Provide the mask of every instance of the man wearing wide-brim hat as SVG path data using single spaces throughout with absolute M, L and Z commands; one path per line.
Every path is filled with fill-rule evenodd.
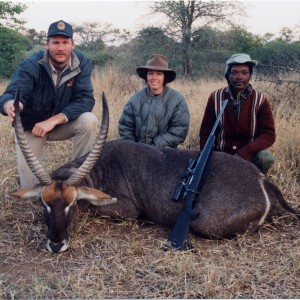
M 146 87 L 134 94 L 125 105 L 124 109 L 119 121 L 119 132 L 120 138 L 136 142 L 140 142 L 156 146 L 165 147 L 175 147 L 184 142 L 188 132 L 190 118 L 188 106 L 183 96 L 177 91 L 167 86 L 167 84 L 175 80 L 176 76 L 176 72 L 169 68 L 167 58 L 163 55 L 159 54 L 155 54 L 150 57 L 145 66 L 138 67 L 136 70 L 138 75 L 145 81 Z
M 227 87 L 214 91 L 210 96 L 205 111 L 200 130 L 200 148 L 203 149 L 224 100 L 229 100 L 222 117 L 221 124 L 218 129 L 215 150 L 219 151 L 223 151 L 254 163 L 263 173 L 267 173 L 274 161 L 274 156 L 268 148 L 272 146 L 276 139 L 274 120 L 271 108 L 267 97 L 260 92 L 255 90 L 249 82 L 252 76 L 254 69 L 258 62 L 245 53 L 238 53 L 233 55 L 226 61 L 225 72 L 225 77 L 228 83 Z

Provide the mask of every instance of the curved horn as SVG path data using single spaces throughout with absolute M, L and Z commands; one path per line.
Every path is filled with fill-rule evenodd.
M 23 127 L 21 121 L 20 115 L 19 100 L 20 92 L 19 87 L 16 93 L 14 101 L 15 113 L 15 117 L 13 122 L 13 126 L 15 131 L 16 137 L 19 143 L 20 148 L 27 163 L 30 169 L 37 178 L 38 178 L 42 185 L 49 185 L 53 182 L 50 176 L 44 169 L 33 153 L 29 145 L 25 135 Z
M 107 136 L 109 124 L 109 111 L 108 106 L 104 92 L 102 92 L 102 119 L 100 132 L 96 141 L 91 151 L 83 163 L 77 170 L 77 171 L 68 178 L 65 183 L 67 185 L 78 185 L 84 178 L 92 169 L 100 156 L 104 147 L 105 141 Z

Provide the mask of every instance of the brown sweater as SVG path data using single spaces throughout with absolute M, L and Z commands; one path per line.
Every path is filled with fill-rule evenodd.
M 221 101 L 227 99 L 229 100 L 224 112 L 216 133 L 217 138 L 216 141 L 215 150 L 226 152 L 230 154 L 237 153 L 246 160 L 251 161 L 255 153 L 264 149 L 268 148 L 274 143 L 276 138 L 274 121 L 271 109 L 267 98 L 261 93 L 253 89 L 251 93 L 247 97 L 240 111 L 239 118 L 235 117 L 233 106 L 230 100 L 230 96 L 227 88 L 222 88 L 212 93 L 208 100 L 204 115 L 200 129 L 200 149 L 203 149 L 208 138 L 221 106 Z

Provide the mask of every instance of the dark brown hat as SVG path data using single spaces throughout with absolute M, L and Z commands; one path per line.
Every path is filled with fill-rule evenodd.
M 165 74 L 165 84 L 169 83 L 175 80 L 176 76 L 176 72 L 173 70 L 168 68 L 168 63 L 167 59 L 164 55 L 158 54 L 153 54 L 149 59 L 147 62 L 146 66 L 142 66 L 137 68 L 136 71 L 137 73 L 142 79 L 147 80 L 147 74 L 148 70 L 163 71 Z

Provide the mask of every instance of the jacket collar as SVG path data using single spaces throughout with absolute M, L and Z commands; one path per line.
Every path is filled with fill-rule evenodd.
M 67 71 L 63 73 L 63 75 L 59 81 L 58 85 L 57 83 L 57 88 L 58 88 L 63 85 L 63 84 L 77 75 L 81 72 L 80 66 L 80 62 L 74 51 L 72 51 L 71 58 L 71 64 Z M 47 49 L 44 54 L 44 56 L 39 62 L 47 71 L 50 77 L 52 77 L 51 67 L 49 61 L 49 54 Z

